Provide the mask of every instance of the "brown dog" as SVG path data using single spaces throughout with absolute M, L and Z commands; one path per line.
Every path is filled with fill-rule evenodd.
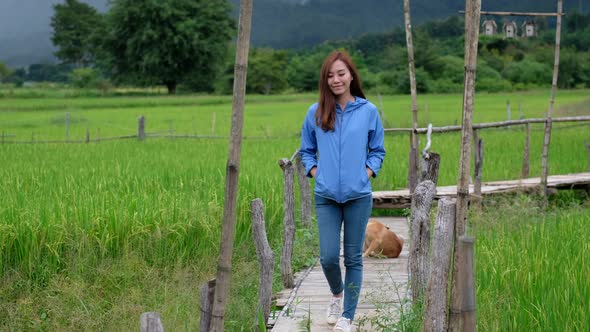
M 382 255 L 391 258 L 395 258 L 399 256 L 402 250 L 404 240 L 399 237 L 392 231 L 382 223 L 374 219 L 370 219 L 367 225 L 363 253 L 363 257 L 373 256 L 374 257 Z

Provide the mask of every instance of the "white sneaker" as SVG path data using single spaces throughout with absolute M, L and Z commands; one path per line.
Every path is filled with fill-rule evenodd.
M 331 303 L 329 305 L 327 309 L 326 318 L 327 316 L 327 323 L 331 325 L 335 324 L 338 320 L 338 319 L 341 315 L 341 308 L 342 298 L 332 297 Z
M 351 332 L 352 329 L 351 320 L 344 317 L 340 317 L 337 322 L 333 330 L 333 331 L 346 332 Z

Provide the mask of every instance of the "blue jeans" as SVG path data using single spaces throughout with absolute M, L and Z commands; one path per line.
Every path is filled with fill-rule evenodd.
M 323 271 L 331 290 L 332 294 L 336 295 L 344 291 L 343 317 L 353 320 L 357 306 L 363 278 L 363 262 L 362 253 L 365 236 L 366 226 L 372 210 L 372 196 L 370 195 L 342 203 L 338 203 L 330 199 L 315 195 L 315 204 L 319 231 L 320 251 L 320 260 Z M 345 272 L 345 282 L 343 285 L 340 263 L 340 237 L 342 225 L 344 225 L 343 248 Z

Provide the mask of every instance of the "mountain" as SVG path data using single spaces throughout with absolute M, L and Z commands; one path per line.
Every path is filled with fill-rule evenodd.
M 300 48 L 312 46 L 327 40 L 352 38 L 371 32 L 381 32 L 403 25 L 403 1 L 363 0 L 253 0 L 252 45 L 276 48 Z M 13 67 L 24 66 L 32 63 L 55 62 L 54 51 L 50 38 L 52 32 L 49 24 L 54 4 L 63 2 L 63 0 L 0 0 L 0 60 Z M 412 23 L 416 25 L 428 20 L 445 18 L 451 15 L 456 15 L 464 6 L 465 0 L 411 0 Z M 549 12 L 556 11 L 556 0 L 495 0 L 483 2 L 483 10 Z M 564 10 L 579 9 L 586 13 L 590 8 L 590 0 L 564 0 Z M 107 10 L 109 0 L 80 0 L 93 6 L 102 12 Z M 229 0 L 234 6 L 233 15 L 237 17 L 239 0 Z

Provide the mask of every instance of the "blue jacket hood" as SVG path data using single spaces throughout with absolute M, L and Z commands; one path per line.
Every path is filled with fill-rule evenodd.
M 372 194 L 371 184 L 366 171 L 367 167 L 371 169 L 375 178 L 379 172 L 385 155 L 383 127 L 376 107 L 366 99 L 355 97 L 355 101 L 347 104 L 343 111 L 338 104 L 336 108 L 336 122 L 334 131 L 325 131 L 316 124 L 315 116 L 318 104 L 314 104 L 309 108 L 302 127 L 300 154 L 308 176 L 311 169 L 317 167 L 315 179 L 316 183 L 314 191 L 318 195 L 335 200 L 340 203 Z

